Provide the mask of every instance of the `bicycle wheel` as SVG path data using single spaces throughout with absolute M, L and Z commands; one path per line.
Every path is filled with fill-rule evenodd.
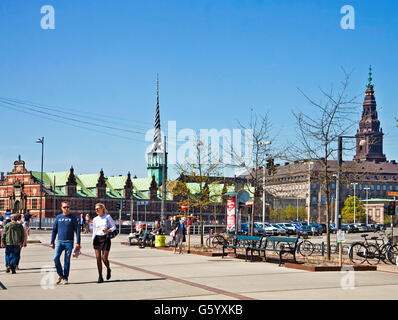
M 366 247 L 366 251 L 365 253 L 367 262 L 372 265 L 375 265 L 379 263 L 380 261 L 380 251 L 376 245 L 372 244 L 371 244 Z
M 226 241 L 223 236 L 219 235 L 215 235 L 217 236 L 213 237 L 212 242 L 212 247 L 214 248 L 218 247 L 222 247 L 223 245 Z
M 355 264 L 363 264 L 366 260 L 366 247 L 361 243 L 353 243 L 351 246 L 349 253 L 349 257 L 352 263 L 353 262 Z
M 397 263 L 398 253 L 398 246 L 397 244 L 393 244 L 395 245 L 390 246 L 388 250 L 387 251 L 387 255 L 388 259 L 392 264 L 396 264 Z
M 386 264 L 388 260 L 388 258 L 387 253 L 390 246 L 389 244 L 385 244 L 383 245 L 379 248 L 380 252 L 380 256 L 382 261 Z
M 306 240 L 305 240 L 301 242 L 298 247 L 298 252 L 303 256 L 310 256 L 314 251 L 314 246 L 310 241 Z

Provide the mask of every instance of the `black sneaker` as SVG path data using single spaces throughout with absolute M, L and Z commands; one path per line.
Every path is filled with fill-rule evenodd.
M 16 272 L 15 268 L 12 268 L 11 270 L 12 274 L 16 274 Z
M 102 276 L 99 276 L 97 283 L 103 283 L 104 281 Z
M 10 267 L 6 267 L 6 271 L 8 274 L 11 270 L 11 268 Z
M 106 278 L 108 281 L 111 277 L 111 269 L 109 268 L 108 267 L 107 272 Z

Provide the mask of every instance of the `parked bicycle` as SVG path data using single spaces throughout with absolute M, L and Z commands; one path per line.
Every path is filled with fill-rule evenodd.
M 380 238 L 376 237 L 372 237 L 371 240 L 375 240 L 375 245 L 379 247 L 380 252 L 380 256 L 381 260 L 385 263 L 388 263 L 385 261 L 388 261 L 392 263 L 392 264 L 396 264 L 396 260 L 398 255 L 398 244 L 393 244 L 392 242 L 392 238 L 391 234 L 387 235 L 384 231 L 380 231 Z M 377 240 L 381 240 L 381 244 L 378 243 Z M 385 242 L 384 238 L 386 238 L 388 242 Z
M 299 242 L 297 248 L 297 252 L 301 254 L 303 256 L 308 256 L 312 255 L 315 249 L 315 247 L 313 243 L 311 241 L 304 239 L 299 235 Z M 300 236 L 303 239 L 301 240 L 300 241 Z
M 366 261 L 369 265 L 374 265 L 379 263 L 381 258 L 381 253 L 377 244 L 369 244 L 367 238 L 368 234 L 362 234 L 361 236 L 365 240 L 362 242 L 356 242 L 352 244 L 349 253 L 349 257 L 351 261 L 355 264 L 362 264 Z M 376 240 L 378 237 L 372 237 L 371 240 Z
M 210 248 L 222 247 L 225 242 L 227 242 L 234 237 L 232 234 L 227 231 L 227 232 L 212 234 L 209 235 L 206 239 L 206 246 Z

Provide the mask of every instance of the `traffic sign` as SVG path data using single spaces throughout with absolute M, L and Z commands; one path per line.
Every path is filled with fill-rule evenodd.
M 337 233 L 337 242 L 345 242 L 345 232 L 341 230 L 340 229 Z
M 388 194 L 386 195 L 391 196 L 398 196 L 398 192 L 390 191 L 386 193 Z

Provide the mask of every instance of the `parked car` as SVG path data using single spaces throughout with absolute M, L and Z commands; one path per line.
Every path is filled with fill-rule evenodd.
M 290 221 L 290 225 L 291 223 L 295 229 L 298 230 L 299 230 L 302 225 L 301 222 L 293 220 L 294 221 Z
M 241 232 L 246 235 L 250 235 L 251 234 L 250 229 L 251 231 L 251 224 L 249 223 L 242 223 L 241 226 Z M 261 235 L 263 234 L 263 230 L 260 228 L 256 227 L 256 225 L 254 225 L 254 235 Z
M 335 224 L 331 224 L 330 223 L 329 228 L 330 233 L 336 233 L 337 231 Z
M 309 227 L 312 229 L 314 229 L 314 233 L 315 232 L 320 235 L 322 235 L 323 232 L 322 231 L 323 229 L 321 225 L 317 223 L 310 223 Z
M 292 224 L 286 223 L 279 223 L 280 226 L 286 230 L 288 234 L 296 234 L 296 230 L 294 226 Z
M 302 225 L 300 229 L 299 230 L 299 234 L 302 235 L 319 235 L 319 232 L 317 228 L 312 229 L 310 226 L 306 225 Z
M 375 231 L 377 232 L 381 231 L 385 231 L 386 229 L 386 225 L 378 223 L 378 224 L 375 225 Z
M 348 232 L 348 225 L 346 224 L 341 224 L 341 230 L 347 232 Z
M 369 231 L 367 225 L 364 223 L 355 223 L 357 224 L 353 224 L 357 227 L 359 233 L 360 232 L 367 232 Z
M 288 231 L 283 227 L 278 224 L 270 224 L 274 227 L 278 229 L 278 234 L 281 235 L 287 235 L 288 233 Z
M 359 232 L 359 230 L 357 226 L 353 224 L 348 224 L 347 227 L 347 233 L 355 233 Z
M 368 231 L 371 232 L 375 232 L 376 230 L 375 224 L 367 224 Z
M 266 223 L 265 222 L 264 226 L 262 222 L 257 222 L 256 221 L 255 226 L 265 231 L 262 233 L 265 235 L 278 235 L 278 229 L 270 224 Z
M 322 233 L 326 233 L 327 229 L 326 231 L 327 227 L 325 223 L 320 223 L 320 225 L 322 229 Z

